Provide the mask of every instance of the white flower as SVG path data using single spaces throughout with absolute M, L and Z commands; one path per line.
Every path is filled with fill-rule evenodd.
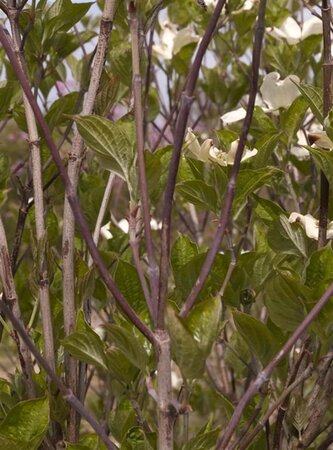
M 290 75 L 283 80 L 280 80 L 280 74 L 277 72 L 271 72 L 266 75 L 261 86 L 260 91 L 262 95 L 264 101 L 271 110 L 282 108 L 288 108 L 296 98 L 300 95 L 299 91 L 297 87 L 293 81 L 299 82 L 300 81 L 298 77 L 294 75 Z
M 292 212 L 288 220 L 291 223 L 299 222 L 304 229 L 307 236 L 312 239 L 318 240 L 319 232 L 319 221 L 309 214 L 304 215 L 294 212 Z M 333 221 L 327 224 L 327 239 L 333 239 Z
M 309 159 L 310 154 L 309 151 L 305 148 L 303 146 L 308 144 L 306 137 L 303 131 L 301 130 L 300 129 L 297 133 L 297 144 L 291 147 L 290 152 L 293 156 L 297 157 L 300 160 L 304 160 Z
M 110 231 L 110 222 L 108 222 L 108 223 L 101 227 L 100 232 L 101 236 L 108 240 L 113 238 L 113 236 L 111 232 Z
M 333 143 L 325 131 L 317 131 L 312 133 L 308 133 L 308 135 L 309 141 L 311 146 L 315 146 L 323 149 L 331 151 L 333 148 Z
M 279 109 L 280 108 L 288 108 L 292 103 L 300 94 L 297 87 L 292 81 L 300 82 L 298 77 L 294 75 L 290 75 L 283 80 L 280 80 L 280 74 L 277 72 L 269 72 L 264 78 L 260 90 L 263 102 L 257 95 L 255 103 L 257 106 L 267 105 L 267 107 L 262 106 L 263 112 L 271 112 Z M 245 108 L 242 107 L 227 113 L 221 116 L 221 119 L 225 125 L 237 122 L 245 118 L 246 112 Z
M 239 142 L 239 139 L 235 140 L 231 144 L 229 151 L 227 153 L 227 162 L 229 165 L 233 165 L 234 163 L 235 158 Z M 245 146 L 242 157 L 241 162 L 243 162 L 254 156 L 258 153 L 257 149 L 250 150 L 246 147 Z
M 157 45 L 153 45 L 153 50 L 157 56 L 160 56 L 164 59 L 171 59 L 173 55 L 178 53 L 183 47 L 193 42 L 197 42 L 199 40 L 199 36 L 195 34 L 192 27 L 188 27 L 178 30 L 176 25 L 172 23 L 167 20 L 161 26 L 162 29 L 159 37 L 160 43 Z
M 322 22 L 318 17 L 314 17 L 304 22 L 302 29 L 299 24 L 292 17 L 288 17 L 283 23 L 280 28 L 275 27 L 267 29 L 267 32 L 272 36 L 277 39 L 285 39 L 289 45 L 297 44 L 301 41 L 312 35 L 322 34 Z
M 209 151 L 210 149 L 213 145 L 213 140 L 211 139 L 206 139 L 201 146 L 200 144 L 192 129 L 188 127 L 187 133 L 185 137 L 185 143 L 187 144 L 188 148 L 193 155 L 199 160 L 203 162 L 208 162 L 209 160 Z

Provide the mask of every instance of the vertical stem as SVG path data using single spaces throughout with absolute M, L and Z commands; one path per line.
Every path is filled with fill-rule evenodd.
M 64 207 L 63 236 L 63 308 L 65 337 L 74 331 L 76 319 L 75 290 L 74 251 L 75 219 L 68 199 L 66 197 Z M 89 87 L 83 105 L 82 114 L 87 115 L 92 113 L 97 92 L 104 64 L 109 38 L 112 28 L 115 9 L 115 0 L 105 0 L 104 8 L 101 21 L 96 53 L 91 75 Z M 83 141 L 75 126 L 73 142 L 68 164 L 68 176 L 74 190 L 76 193 L 82 160 L 84 156 L 84 146 Z M 65 356 L 65 365 L 66 381 L 71 390 L 76 393 L 78 389 L 78 378 L 77 363 L 66 351 Z M 68 437 L 69 442 L 76 442 L 78 438 L 78 428 L 77 424 L 79 419 L 75 411 L 71 408 L 68 426 Z
M 39 257 L 41 260 L 38 267 L 38 291 L 43 331 L 44 347 L 45 356 L 53 369 L 56 369 L 52 319 L 50 299 L 47 256 L 45 250 L 47 245 L 44 212 L 44 206 L 42 176 L 42 169 L 40 153 L 39 137 L 36 122 L 32 108 L 24 93 L 23 94 L 23 99 L 31 152 L 32 174 L 34 194 L 35 214 L 37 245 L 41 251 Z M 19 63 L 23 72 L 27 73 L 24 53 L 20 50 L 21 42 L 18 25 L 19 12 L 14 9 L 9 11 L 9 19 L 11 27 L 13 47 Z
M 0 275 L 6 300 L 13 313 L 17 320 L 21 323 L 22 321 L 20 308 L 14 282 L 12 269 L 9 255 L 7 242 L 2 220 L 0 216 Z M 35 395 L 35 391 L 32 377 L 33 369 L 29 350 L 26 344 L 16 335 L 16 331 L 14 331 L 14 336 L 17 344 L 20 362 L 24 381 L 26 386 L 28 397 L 32 399 Z
M 144 224 L 145 238 L 149 264 L 148 273 L 151 285 L 151 298 L 149 308 L 153 313 L 153 321 L 156 325 L 157 313 L 158 281 L 158 267 L 155 260 L 152 236 L 150 222 L 150 208 L 145 166 L 144 149 L 144 129 L 143 118 L 142 95 L 142 82 L 140 68 L 139 39 L 139 30 L 137 13 L 134 1 L 130 1 L 128 9 L 129 13 L 132 45 L 133 88 L 135 115 L 137 153 L 139 174 L 139 180 L 143 220 Z
M 332 105 L 332 96 L 331 85 L 332 73 L 331 66 L 332 62 L 331 51 L 331 4 L 330 0 L 323 0 L 322 5 L 323 40 L 323 113 L 325 118 L 328 114 Z M 324 173 L 321 170 L 320 177 L 320 203 L 319 226 L 318 248 L 323 247 L 326 243 L 328 213 L 329 201 L 329 183 Z
M 158 384 L 158 446 L 159 450 L 173 450 L 173 427 L 176 414 L 175 408 L 172 404 L 171 366 L 171 358 L 170 339 L 168 333 L 164 330 L 156 330 L 155 333 L 156 345 L 158 353 L 157 378 Z

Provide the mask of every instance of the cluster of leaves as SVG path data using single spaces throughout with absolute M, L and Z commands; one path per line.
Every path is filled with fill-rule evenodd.
M 269 363 L 333 281 L 333 253 L 330 242 L 320 250 L 299 224 L 287 221 L 291 211 L 318 216 L 320 170 L 332 184 L 333 154 L 319 147 L 306 146 L 310 154 L 301 160 L 294 151 L 300 130 L 304 132 L 321 127 L 333 141 L 331 115 L 323 117 L 321 35 L 312 35 L 294 45 L 270 35 L 268 29 L 279 26 L 291 15 L 298 17 L 301 2 L 280 0 L 267 3 L 265 40 L 260 73 L 278 72 L 282 79 L 296 74 L 299 94 L 287 107 L 272 111 L 256 105 L 247 144 L 259 150 L 256 156 L 241 164 L 228 232 L 195 305 L 185 319 L 179 317 L 180 310 L 197 281 L 214 235 L 233 167 L 198 161 L 184 145 L 178 173 L 174 203 L 168 303 L 165 317 L 171 340 L 174 397 L 181 403 L 192 405 L 183 422 L 179 417 L 175 424 L 175 447 L 184 450 L 213 448 L 249 383 Z M 128 235 L 119 225 L 140 202 L 132 92 L 132 55 L 126 2 L 118 1 L 110 46 L 92 115 L 80 116 L 83 93 L 87 90 L 101 3 L 89 14 L 92 4 L 58 0 L 49 5 L 43 0 L 25 6 L 19 17 L 19 28 L 23 37 L 28 75 L 45 113 L 45 119 L 55 140 L 60 142 L 63 161 L 68 161 L 74 122 L 88 149 L 78 187 L 81 207 L 93 231 L 109 171 L 117 175 L 107 217 L 112 239 L 101 238 L 99 250 L 120 290 L 140 319 L 152 327 L 141 281 L 133 260 Z M 89 383 L 86 402 L 122 450 L 157 448 L 158 426 L 155 397 L 157 360 L 153 347 L 118 309 L 95 269 L 88 264 L 86 246 L 78 230 L 76 234 L 76 283 L 77 319 L 74 333 L 64 337 L 61 246 L 64 189 L 45 143 L 41 140 L 45 192 L 49 272 L 53 322 L 57 356 L 57 374 L 64 372 L 64 350 L 89 367 Z M 159 46 L 166 19 L 179 31 L 190 26 L 193 36 L 203 36 L 214 9 L 209 1 L 205 12 L 194 0 L 137 2 L 143 35 L 141 73 L 145 82 L 142 97 L 145 108 L 145 161 L 152 215 L 159 224 L 173 143 L 177 107 L 197 43 L 195 38 L 165 60 L 149 43 L 150 38 Z M 21 137 L 27 130 L 21 88 L 1 48 L 0 116 L 3 142 L 0 146 L 0 204 L 10 250 L 14 252 L 22 218 L 17 212 L 25 209 L 27 217 L 17 253 L 15 283 L 23 317 L 37 348 L 43 350 L 43 337 L 38 313 L 38 273 L 42 251 L 36 243 L 27 142 Z M 227 152 L 239 135 L 242 122 L 223 125 L 219 117 L 243 104 L 248 91 L 253 35 L 259 5 L 255 1 L 246 9 L 242 0 L 230 0 L 223 12 L 202 67 L 189 120 L 196 133 L 214 139 L 216 146 Z M 64 436 L 68 411 L 65 401 L 49 388 L 42 369 L 33 374 L 39 398 L 28 401 L 18 357 L 0 381 L 0 447 L 7 448 L 37 449 L 57 424 Z M 290 376 L 303 356 L 320 370 L 322 360 L 331 350 L 332 305 L 330 301 L 295 347 L 288 360 L 278 366 L 271 381 L 269 394 L 261 392 L 248 404 L 238 432 L 261 404 L 261 415 L 290 382 Z M 310 421 L 313 393 L 320 387 L 324 396 L 327 392 L 314 376 L 305 382 L 289 401 L 292 407 L 286 416 L 282 446 L 301 441 Z M 103 449 L 103 443 L 82 424 L 80 443 L 66 443 L 67 449 Z M 2 337 L 3 348 L 15 348 L 11 332 L 6 322 Z M 82 310 L 88 298 L 93 303 L 93 321 L 89 325 Z M 266 448 L 266 434 L 262 431 L 248 448 Z M 329 401 L 321 415 L 329 425 L 332 418 L 332 405 Z M 317 448 L 325 433 L 310 440 L 307 448 Z M 160 232 L 153 231 L 155 249 L 160 247 Z M 140 240 L 140 256 L 145 261 L 144 239 Z M 274 438 L 274 419 L 271 430 L 265 430 Z M 162 129 L 167 119 L 170 123 L 163 134 Z M 333 218 L 332 204 L 328 216 Z M 316 405 L 320 410 L 320 394 Z

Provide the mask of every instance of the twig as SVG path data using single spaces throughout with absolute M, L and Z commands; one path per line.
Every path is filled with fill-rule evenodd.
M 13 70 L 20 82 L 33 110 L 38 123 L 39 124 L 64 184 L 67 196 L 74 212 L 75 219 L 88 248 L 105 284 L 112 294 L 118 305 L 129 318 L 132 322 L 151 343 L 155 344 L 154 334 L 151 331 L 137 315 L 130 306 L 114 282 L 107 269 L 94 243 L 87 223 L 80 207 L 76 193 L 68 177 L 65 167 L 54 143 L 47 125 L 36 101 L 33 96 L 27 79 L 18 64 L 3 27 L 0 23 L 0 41 L 5 51 L 12 66 Z
M 42 176 L 42 170 L 38 130 L 34 114 L 29 102 L 23 92 L 23 99 L 31 152 L 32 176 L 34 196 L 35 210 L 36 236 L 39 249 L 37 281 L 38 285 L 38 295 L 42 321 L 45 357 L 49 362 L 52 368 L 56 369 L 53 329 L 49 287 L 48 264 L 46 252 L 47 242 L 47 235 L 44 216 L 44 206 Z M 27 74 L 25 58 L 24 53 L 21 49 L 21 40 L 18 26 L 19 14 L 18 10 L 14 9 L 10 9 L 9 14 L 9 18 L 12 34 L 13 49 L 17 57 L 17 61 L 20 66 L 22 71 Z
M 218 251 L 228 225 L 230 214 L 235 193 L 236 183 L 240 167 L 241 160 L 252 119 L 257 91 L 262 43 L 265 29 L 265 22 L 266 0 L 261 0 L 260 3 L 255 33 L 252 66 L 252 73 L 248 107 L 241 132 L 235 159 L 230 178 L 227 188 L 225 200 L 221 213 L 218 228 L 197 280 L 180 312 L 180 317 L 184 318 L 188 315 L 208 276 Z
M 310 325 L 330 299 L 333 294 L 333 283 L 330 286 L 302 322 L 288 339 L 281 349 L 269 363 L 258 375 L 244 394 L 234 411 L 234 413 L 227 426 L 218 442 L 217 450 L 224 450 L 237 426 L 245 408 L 252 398 L 258 392 L 262 385 L 268 381 L 273 371 L 289 352 L 298 340 Z
M 304 370 L 296 380 L 287 387 L 276 401 L 269 408 L 263 417 L 258 424 L 250 434 L 250 435 L 241 442 L 239 448 L 241 450 L 245 450 L 255 437 L 265 425 L 268 420 L 273 413 L 295 388 L 306 379 L 311 376 L 313 369 L 312 363 Z M 230 450 L 237 448 L 231 445 Z
M 197 52 L 186 82 L 185 89 L 181 96 L 180 107 L 176 125 L 175 139 L 165 193 L 162 220 L 161 253 L 160 264 L 160 283 L 158 309 L 158 328 L 164 328 L 164 312 L 167 293 L 169 266 L 170 240 L 171 215 L 173 203 L 173 198 L 184 136 L 187 122 L 191 106 L 194 99 L 193 96 L 202 61 L 217 25 L 218 20 L 226 0 L 219 0 L 202 39 Z
M 57 376 L 49 364 L 41 355 L 36 348 L 34 344 L 19 320 L 14 315 L 7 305 L 0 299 L 0 307 L 2 311 L 11 322 L 14 328 L 19 334 L 22 340 L 33 355 L 38 363 L 45 371 L 49 377 L 59 389 L 63 397 L 78 414 L 87 420 L 87 421 L 95 431 L 109 450 L 116 450 L 117 447 L 113 444 L 105 433 L 103 429 L 92 414 L 89 412 L 73 393 Z
M 151 296 L 149 309 L 152 313 L 152 319 L 155 325 L 157 320 L 158 275 L 158 267 L 155 259 L 154 252 L 153 242 L 150 223 L 150 210 L 148 189 L 146 175 L 144 152 L 144 132 L 142 98 L 142 83 L 140 71 L 139 40 L 138 20 L 134 1 L 130 1 L 128 8 L 130 24 L 132 47 L 133 84 L 136 131 L 136 141 L 140 191 L 146 246 L 148 258 L 148 273 L 151 285 Z
M 17 320 L 21 322 L 22 321 L 20 308 L 15 287 L 8 250 L 6 235 L 1 217 L 0 218 L 0 275 L 5 296 L 5 300 L 10 306 Z M 33 398 L 35 394 L 35 390 L 32 376 L 33 372 L 32 363 L 28 348 L 22 340 L 18 338 L 15 330 L 13 336 L 17 346 L 24 381 L 27 389 L 28 397 Z
M 331 86 L 332 72 L 331 65 L 332 61 L 331 52 L 331 4 L 330 0 L 322 0 L 322 13 L 323 35 L 323 60 L 324 58 L 323 67 L 323 114 L 325 118 L 327 116 L 332 106 L 332 90 Z M 318 249 L 326 245 L 327 226 L 329 202 L 329 183 L 324 173 L 321 170 L 320 175 L 320 202 L 319 225 Z

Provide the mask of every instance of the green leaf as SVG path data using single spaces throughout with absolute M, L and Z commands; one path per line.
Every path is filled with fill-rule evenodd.
M 141 285 L 138 274 L 135 268 L 130 264 L 120 259 L 118 259 L 116 270 L 114 274 L 114 279 L 117 285 L 124 296 L 129 302 L 132 308 L 139 314 L 147 310 L 146 305 L 144 294 Z
M 109 416 L 109 424 L 112 434 L 118 442 L 121 442 L 124 438 L 128 430 L 136 425 L 136 417 L 131 400 L 124 398 L 119 403 L 115 409 L 113 409 Z
M 184 446 L 183 450 L 203 450 L 201 449 L 209 450 L 216 447 L 215 446 L 220 432 L 220 428 L 216 428 L 216 429 L 202 433 L 199 434 L 194 437 L 188 441 L 188 443 Z
M 94 2 L 88 3 L 73 3 L 69 0 L 58 0 L 52 3 L 46 13 L 45 20 L 46 25 L 44 31 L 44 36 L 49 39 L 57 32 L 62 31 L 67 31 L 75 25 L 88 11 L 93 3 Z
M 263 291 L 265 303 L 269 313 L 269 316 L 273 323 L 279 327 L 283 331 L 294 331 L 303 320 L 306 314 L 304 304 L 306 300 L 306 290 L 296 278 L 287 273 L 280 271 L 275 271 L 265 284 Z
M 233 314 L 234 323 L 238 331 L 251 350 L 264 366 L 268 363 L 278 350 L 279 344 L 265 324 L 264 324 L 250 315 L 240 312 L 234 311 Z
M 202 357 L 202 354 L 197 343 L 190 332 L 187 328 L 182 320 L 178 317 L 176 309 L 168 303 L 166 311 L 167 325 L 170 333 L 172 354 L 184 377 L 190 379 L 198 378 L 204 373 L 205 361 Z
M 99 158 L 103 167 L 114 172 L 126 181 L 132 200 L 136 198 L 137 184 L 135 142 L 135 136 L 134 123 L 131 122 L 119 121 L 115 123 L 105 118 L 94 115 L 89 116 L 75 116 L 73 117 L 77 124 L 80 133 L 86 144 Z
M 104 345 L 100 338 L 85 321 L 82 311 L 79 311 L 77 320 L 76 331 L 61 341 L 66 350 L 76 359 L 101 368 L 107 370 L 106 356 L 104 350 Z
M 108 372 L 112 378 L 118 381 L 123 385 L 131 385 L 137 377 L 139 370 L 138 368 L 134 366 L 124 354 L 124 353 L 117 348 L 113 347 L 108 349 L 106 353 L 107 364 L 108 368 Z
M 261 168 L 266 166 L 268 162 L 282 135 L 282 132 L 275 133 L 265 134 L 257 140 L 255 145 L 258 151 L 258 153 L 254 159 L 253 157 L 253 163 L 255 168 Z
M 307 264 L 305 272 L 305 284 L 311 288 L 313 288 L 317 286 L 323 281 L 329 280 L 333 279 L 333 252 L 329 243 L 328 245 L 312 253 L 310 258 Z
M 245 169 L 240 171 L 238 176 L 237 183 L 234 205 L 235 210 L 242 206 L 242 204 L 246 201 L 247 197 L 251 194 L 257 189 L 265 184 L 275 175 L 282 174 L 280 170 L 273 167 L 266 167 L 268 168 L 255 169 L 257 170 Z
M 196 244 L 190 240 L 188 236 L 184 235 L 180 235 L 176 240 L 172 248 L 171 253 L 171 263 L 174 276 L 176 276 L 179 269 L 186 264 L 193 258 L 198 255 L 198 248 Z
M 308 101 L 302 97 L 297 97 L 288 109 L 288 110 L 282 112 L 281 117 L 281 126 L 289 137 L 289 140 L 292 140 L 295 136 L 302 124 L 305 113 L 308 107 Z
M 323 119 L 324 119 L 322 111 L 323 111 L 323 103 L 322 90 L 319 88 L 312 85 L 307 84 L 303 83 L 298 83 L 293 80 L 293 81 L 297 86 L 304 99 L 306 100 L 312 112 L 321 124 L 323 124 Z
M 298 226 L 294 226 L 290 223 L 285 215 L 281 215 L 280 217 L 280 221 L 284 230 L 286 233 L 288 237 L 293 243 L 294 245 L 304 257 L 307 257 L 307 246 L 303 231 Z
M 17 404 L 11 409 L 3 421 L 0 426 L 0 448 L 3 450 L 12 450 L 15 448 L 22 450 L 37 450 L 42 442 L 47 432 L 49 424 L 49 405 L 48 398 L 23 401 Z
M 45 117 L 45 119 L 51 132 L 56 126 L 64 126 L 69 120 L 69 118 L 64 116 L 66 114 L 68 115 L 73 113 L 74 107 L 76 102 L 78 98 L 78 92 L 75 92 L 68 94 L 59 98 L 52 104 Z
M 276 203 L 253 194 L 252 197 L 255 199 L 256 203 L 254 210 L 256 214 L 259 218 L 265 222 L 271 222 L 275 220 L 281 215 L 283 215 L 284 212 L 282 208 Z
M 125 92 L 124 89 L 120 89 L 120 77 L 112 75 L 110 76 L 105 72 L 103 72 L 102 75 L 98 92 L 96 96 L 95 104 L 94 109 L 95 113 L 100 116 L 104 116 L 108 114 L 111 108 L 116 102 Z
M 328 151 L 321 148 L 312 147 L 308 146 L 302 146 L 305 147 L 310 152 L 315 163 L 319 169 L 323 171 L 329 182 L 332 187 L 333 184 L 333 151 Z
M 221 300 L 218 296 L 201 302 L 194 307 L 185 321 L 187 327 L 198 344 L 199 347 L 202 352 L 204 357 L 208 355 L 211 349 L 211 347 L 217 336 L 219 328 L 222 306 L 221 305 Z
M 198 207 L 205 210 L 208 208 L 215 213 L 216 213 L 218 209 L 217 200 L 217 196 L 215 190 L 212 186 L 207 185 L 204 181 L 198 180 L 190 180 L 177 184 L 177 192 L 185 198 L 188 201 Z
M 142 343 L 130 330 L 115 324 L 109 324 L 105 326 L 105 327 L 113 345 L 115 345 L 126 357 L 134 366 L 145 372 L 148 359 L 147 354 L 142 345 Z

